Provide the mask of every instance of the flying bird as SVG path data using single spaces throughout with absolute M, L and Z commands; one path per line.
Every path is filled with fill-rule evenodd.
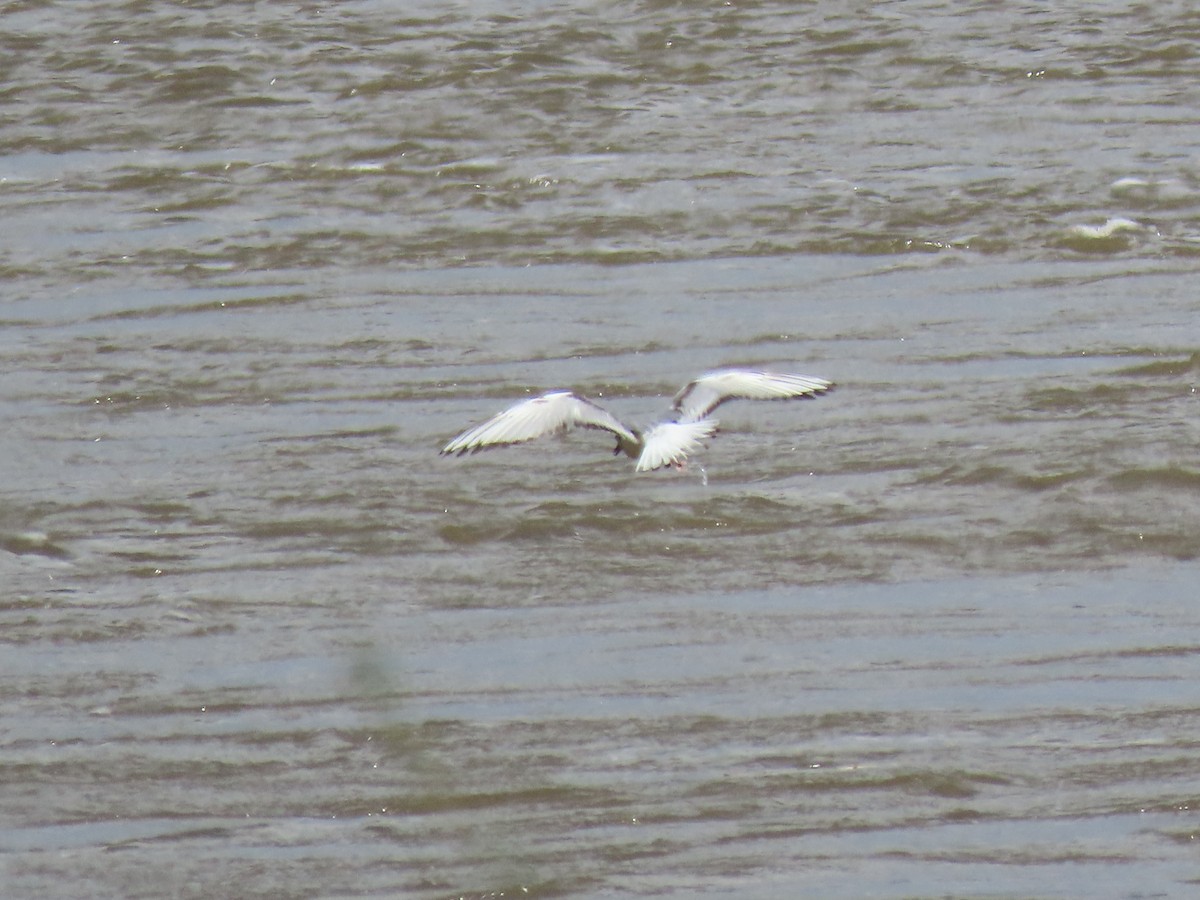
M 590 399 L 570 391 L 556 390 L 520 402 L 452 439 L 441 451 L 443 455 L 472 453 L 488 448 L 522 443 L 551 433 L 563 433 L 577 427 L 608 431 L 617 438 L 614 455 L 623 453 L 636 460 L 636 472 L 649 471 L 668 466 L 682 468 L 688 457 L 716 432 L 718 423 L 709 415 L 721 404 L 732 399 L 753 399 L 766 400 L 816 397 L 834 385 L 825 379 L 793 374 L 778 374 L 738 369 L 713 371 L 688 383 L 673 398 L 674 419 L 655 424 L 643 432 L 626 425 Z

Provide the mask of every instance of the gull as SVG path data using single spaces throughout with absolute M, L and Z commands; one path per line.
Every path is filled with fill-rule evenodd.
M 718 422 L 709 415 L 719 406 L 730 399 L 756 399 L 765 400 L 814 397 L 834 387 L 830 381 L 815 377 L 737 369 L 727 369 L 707 373 L 686 384 L 673 398 L 674 419 L 655 424 L 643 432 L 626 425 L 588 397 L 565 390 L 555 390 L 520 402 L 456 436 L 440 452 L 444 455 L 461 455 L 500 446 L 508 446 L 529 441 L 548 434 L 560 434 L 577 427 L 608 431 L 617 438 L 614 455 L 622 453 L 637 460 L 635 472 L 650 471 L 665 467 L 683 468 L 688 457 L 717 431 Z

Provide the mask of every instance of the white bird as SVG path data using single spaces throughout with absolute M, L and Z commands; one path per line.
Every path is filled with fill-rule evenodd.
M 685 385 L 673 399 L 673 408 L 678 414 L 675 420 L 658 423 L 643 432 L 625 425 L 589 398 L 559 389 L 518 403 L 452 439 L 441 451 L 442 455 L 471 453 L 497 446 L 507 446 L 580 427 L 610 431 L 618 440 L 613 454 L 623 453 L 637 460 L 636 471 L 649 471 L 668 466 L 681 468 L 688 457 L 716 432 L 718 423 L 708 415 L 722 403 L 731 399 L 778 399 L 814 397 L 832 388 L 832 382 L 813 377 L 735 369 L 710 372 Z

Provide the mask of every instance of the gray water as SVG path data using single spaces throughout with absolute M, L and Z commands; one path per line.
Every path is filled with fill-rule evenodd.
M 1175 898 L 1196 890 L 1200 792 L 1199 402 L 1200 16 L 1186 4 L 550 4 L 69 3 L 0 8 L 0 761 L 0 886 L 5 897 L 693 896 Z M 727 364 L 829 377 L 838 388 L 817 401 L 723 405 L 720 433 L 686 471 L 639 474 L 591 431 L 455 460 L 437 454 L 452 435 L 533 391 L 580 389 L 632 424 L 655 422 L 689 377 Z

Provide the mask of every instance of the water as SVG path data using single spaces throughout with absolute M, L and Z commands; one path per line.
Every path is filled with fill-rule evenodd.
M 1185 4 L 1122 8 L 920 4 L 679 6 L 661 3 L 294 6 L 75 3 L 0 12 L 0 237 L 0 416 L 0 713 L 0 870 L 5 896 L 461 896 L 1178 897 L 1195 884 L 1197 693 L 1198 434 L 1196 16 Z M 655 421 L 684 380 L 718 365 L 789 369 L 837 381 L 829 397 L 787 404 L 729 404 L 698 472 L 640 474 L 597 433 L 456 460 L 436 455 L 449 437 L 532 391 L 575 387 L 634 424 Z

